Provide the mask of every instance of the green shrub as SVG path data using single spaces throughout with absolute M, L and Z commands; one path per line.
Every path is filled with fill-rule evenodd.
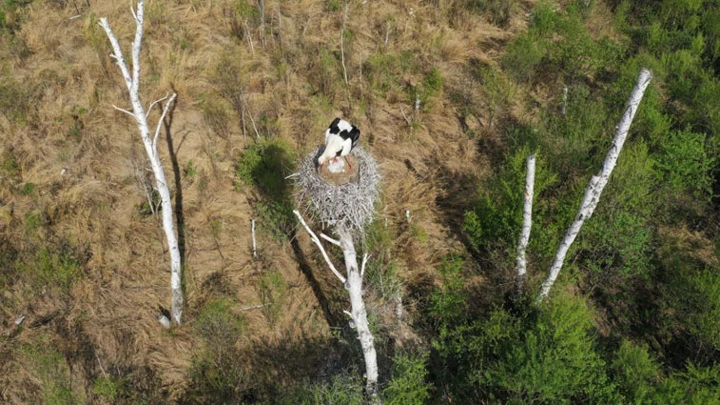
M 243 317 L 233 312 L 231 302 L 226 299 L 221 299 L 208 302 L 202 308 L 195 322 L 194 327 L 198 334 L 207 340 L 211 346 L 217 347 L 222 346 L 231 346 L 247 328 L 247 320 Z
M 528 403 L 566 404 L 577 403 L 618 403 L 620 399 L 613 384 L 606 375 L 605 363 L 595 349 L 592 315 L 582 299 L 566 295 L 555 295 L 551 304 L 537 311 L 513 314 L 501 309 L 496 309 L 485 319 L 454 329 L 442 340 L 434 343 L 451 368 L 447 373 L 450 385 L 459 402 L 466 403 L 494 402 L 523 404 Z
M 455 324 L 466 315 L 464 311 L 467 297 L 464 288 L 465 279 L 461 273 L 464 264 L 464 260 L 461 256 L 453 254 L 443 257 L 442 263 L 438 270 L 441 276 L 442 286 L 432 293 L 430 303 L 430 313 L 436 325 L 440 326 L 441 330 Z
M 258 282 L 258 289 L 261 302 L 263 305 L 263 311 L 272 326 L 278 319 L 283 309 L 283 305 L 285 301 L 285 297 L 287 290 L 287 284 L 278 270 L 270 270 L 263 275 Z
M 361 405 L 366 403 L 363 393 L 363 383 L 361 378 L 357 375 L 343 374 L 338 374 L 333 376 L 330 380 L 324 382 L 312 383 L 297 388 L 288 394 L 280 398 L 278 403 L 284 405 L 324 405 L 328 404 L 345 405 Z
M 715 160 L 706 153 L 706 135 L 699 133 L 695 133 L 688 130 L 670 132 L 662 144 L 657 164 L 661 181 L 670 188 L 672 192 L 677 193 L 686 192 L 703 201 L 708 201 L 712 193 L 712 185 L 711 170 Z
M 208 404 L 217 404 L 242 403 L 245 395 L 249 395 L 255 386 L 256 382 L 247 370 L 248 361 L 245 355 L 237 350 L 235 343 L 241 335 L 247 328 L 247 320 L 233 311 L 231 302 L 227 299 L 218 299 L 206 303 L 201 309 L 193 326 L 196 332 L 206 340 L 207 344 L 193 358 L 189 374 L 192 381 L 188 390 L 185 394 L 191 403 Z
M 639 405 L 644 404 L 648 405 L 653 404 L 653 398 L 656 386 L 662 376 L 662 372 L 659 365 L 648 353 L 647 347 L 635 345 L 628 341 L 624 341 L 617 352 L 614 355 L 612 366 L 615 376 L 614 380 L 618 383 L 618 388 L 628 402 Z
M 384 403 L 390 405 L 404 405 L 408 404 L 419 405 L 426 403 L 430 397 L 430 390 L 431 386 L 426 382 L 428 372 L 426 368 L 427 354 L 416 355 L 400 354 L 396 354 L 393 358 L 393 364 L 392 379 L 383 390 Z
M 578 242 L 579 248 L 583 250 L 582 262 L 589 271 L 589 285 L 595 285 L 600 278 L 607 283 L 621 284 L 631 277 L 648 277 L 651 270 L 653 243 L 653 232 L 649 225 L 655 211 L 654 196 L 655 183 L 654 162 L 643 142 L 626 145 L 620 156 L 616 167 L 599 203 L 595 213 L 586 223 Z
M 521 228 L 526 172 L 526 159 L 530 153 L 527 148 L 520 148 L 518 151 L 508 156 L 506 161 L 497 174 L 481 185 L 478 199 L 475 203 L 473 210 L 466 213 L 463 228 L 475 246 L 493 246 L 507 249 L 515 245 Z M 542 192 L 556 182 L 556 176 L 549 171 L 543 157 L 539 156 L 536 162 L 536 173 L 534 189 L 535 194 L 533 208 L 535 215 L 543 213 L 546 202 L 541 198 Z M 537 215 L 534 220 L 540 220 Z
M 292 212 L 293 206 L 290 187 L 286 180 L 286 176 L 293 172 L 295 157 L 290 144 L 278 138 L 274 138 L 270 140 L 261 140 L 249 146 L 241 155 L 236 165 L 236 173 L 237 179 L 236 188 L 240 189 L 245 186 L 254 186 L 260 193 L 259 197 L 253 204 L 254 215 L 258 220 L 259 227 L 279 239 L 287 236 L 294 226 L 294 218 Z
M 101 396 L 105 399 L 112 402 L 116 400 L 120 393 L 120 388 L 118 382 L 110 378 L 106 377 L 98 377 L 93 384 L 93 392 L 96 394 Z
M 705 405 L 720 405 L 720 368 L 716 365 L 709 367 L 698 367 L 689 362 L 686 371 L 678 372 L 670 376 L 663 381 L 659 389 L 653 399 L 653 404 L 666 405 L 682 404 Z
M 532 82 L 535 78 L 536 70 L 547 53 L 547 46 L 545 41 L 539 40 L 527 34 L 517 36 L 505 49 L 505 52 L 502 58 L 502 66 L 508 73 L 510 77 L 519 82 L 524 83 Z
M 19 192 L 21 194 L 19 195 L 27 196 L 32 195 L 35 190 L 35 184 L 34 184 L 30 182 L 26 182 L 21 188 Z
M 72 405 L 81 402 L 74 394 L 70 382 L 70 370 L 62 354 L 55 349 L 53 345 L 49 343 L 45 337 L 41 337 L 40 340 L 22 346 L 20 352 L 27 365 L 27 370 L 36 377 L 40 386 L 43 404 L 50 405 Z
M 720 350 L 720 307 L 720 275 L 716 269 L 703 269 L 694 274 L 689 275 L 690 291 L 690 296 L 685 296 L 685 304 L 695 303 L 691 307 L 682 312 L 685 317 L 685 323 L 689 326 L 690 332 L 699 338 L 703 345 L 708 345 L 715 348 L 715 350 Z

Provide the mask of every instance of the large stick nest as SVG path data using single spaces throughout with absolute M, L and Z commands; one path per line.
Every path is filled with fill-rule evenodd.
M 349 158 L 354 157 L 353 171 L 357 174 L 342 184 L 333 184 L 327 181 L 322 172 L 316 171 L 316 157 L 320 154 L 321 150 L 307 155 L 303 160 L 296 178 L 299 189 L 299 200 L 307 212 L 316 219 L 334 227 L 344 227 L 350 230 L 359 230 L 372 221 L 374 212 L 374 205 L 380 196 L 378 187 L 380 179 L 376 161 L 362 147 L 356 147 Z

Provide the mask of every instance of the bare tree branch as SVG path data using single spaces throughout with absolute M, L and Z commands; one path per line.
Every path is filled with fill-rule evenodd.
M 345 32 L 348 13 L 348 5 L 346 0 L 344 10 L 343 23 L 341 33 L 341 39 L 340 43 L 341 47 L 341 61 L 343 69 L 344 79 L 346 87 L 350 84 L 348 84 L 347 71 L 345 62 L 344 41 L 344 36 Z
M 158 122 L 152 144 L 154 154 L 157 156 L 157 139 L 159 135 L 163 122 L 171 104 L 172 104 L 178 94 L 174 93 L 165 105 L 163 109 L 162 114 Z
M 169 97 L 169 93 L 168 92 L 165 96 L 157 100 L 153 101 L 147 109 L 146 112 L 146 117 L 148 117 L 152 109 L 156 104 L 165 100 Z
M 641 69 L 635 86 L 627 102 L 625 111 L 621 120 L 616 129 L 616 134 L 605 160 L 601 172 L 597 175 L 592 177 L 586 190 L 577 215 L 564 237 L 557 252 L 548 277 L 542 286 L 541 291 L 536 299 L 536 304 L 540 303 L 546 298 L 558 275 L 563 265 L 567 252 L 577 236 L 584 221 L 591 217 L 598 203 L 602 192 L 607 183 L 621 151 L 629 131 L 630 126 L 647 87 L 652 78 L 651 72 L 646 69 Z
M 129 90 L 132 88 L 132 79 L 126 63 L 123 56 L 120 46 L 116 37 L 112 31 L 106 18 L 100 18 L 99 25 L 105 30 L 108 37 L 111 43 L 114 53 L 110 56 L 117 61 L 116 62 L 120 68 L 124 79 Z
M 337 246 L 342 248 L 342 247 L 339 241 L 332 238 L 328 236 L 321 232 L 320 237 L 333 244 Z
M 131 116 L 135 119 L 137 120 L 136 115 L 131 112 L 125 109 L 118 107 L 114 105 L 113 104 L 113 108 L 114 108 L 117 110 L 127 114 Z
M 294 214 L 298 217 L 299 220 L 310 236 L 312 240 L 319 248 L 323 256 L 331 270 L 340 280 L 343 284 L 346 282 L 346 278 L 338 271 L 330 259 L 316 234 L 311 230 L 304 220 L 299 211 L 293 210 Z
M 132 81 L 133 79 L 133 85 L 132 92 L 137 95 L 139 91 L 140 73 L 140 54 L 143 34 L 144 16 L 144 0 L 139 0 L 137 10 L 137 12 L 133 14 L 136 24 L 135 38 L 132 44 L 132 52 L 133 74 Z
M 370 256 L 366 253 L 365 253 L 362 261 L 360 274 L 361 278 L 363 278 L 365 271 L 366 264 Z

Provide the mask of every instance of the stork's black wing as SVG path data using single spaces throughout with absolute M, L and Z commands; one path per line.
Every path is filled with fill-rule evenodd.
M 340 132 L 340 135 L 343 140 L 347 140 L 350 139 L 351 141 L 351 148 L 354 148 L 356 146 L 360 136 L 360 130 L 356 127 L 353 125 L 350 131 L 344 130 Z
M 340 131 L 339 124 L 341 120 L 341 119 L 336 117 L 332 122 L 329 127 L 329 130 L 331 134 L 338 134 Z

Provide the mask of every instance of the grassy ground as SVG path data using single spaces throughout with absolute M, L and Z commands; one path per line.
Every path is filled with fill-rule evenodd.
M 179 95 L 161 134 L 160 153 L 171 185 L 185 269 L 186 319 L 185 325 L 164 331 L 155 318 L 170 304 L 169 262 L 147 159 L 133 119 L 112 108 L 129 106 L 127 92 L 97 19 L 107 17 L 127 55 L 135 26 L 126 1 L 7 1 L 0 15 L 0 379 L 0 398 L 6 403 L 207 403 L 217 398 L 258 403 L 299 384 L 362 368 L 362 360 L 342 310 L 349 306 L 346 294 L 289 212 L 293 202 L 292 182 L 286 179 L 300 159 L 321 144 L 326 126 L 339 115 L 361 128 L 361 144 L 380 162 L 383 198 L 360 249 L 374 253 L 368 271 L 367 301 L 384 372 L 397 348 L 428 345 L 418 315 L 440 277 L 436 269 L 452 252 L 477 259 L 464 261 L 475 270 L 465 284 L 485 297 L 509 289 L 507 271 L 474 249 L 462 230 L 464 213 L 472 208 L 477 185 L 494 171 L 515 140 L 507 129 L 539 123 L 549 102 L 559 104 L 562 84 L 513 76 L 524 69 L 513 64 L 505 45 L 526 29 L 534 1 L 352 1 L 300 0 L 147 1 L 145 36 L 142 52 L 141 94 L 146 105 L 172 91 Z M 596 1 L 586 21 L 590 38 L 619 40 L 608 5 Z M 258 259 L 252 259 L 250 220 L 258 220 Z M 159 120 L 159 107 L 150 113 L 150 123 Z M 20 327 L 13 322 L 20 314 L 27 316 Z M 577 79 L 595 86 L 594 76 Z
M 9 403 L 101 403 L 187 399 L 190 391 L 199 395 L 197 371 L 210 345 L 198 325 L 204 313 L 226 329 L 228 313 L 243 320 L 242 332 L 223 343 L 245 355 L 236 364 L 240 370 L 256 370 L 249 387 L 289 385 L 336 367 L 347 354 L 336 333 L 344 325 L 345 295 L 304 236 L 282 227 L 282 214 L 268 206 L 275 191 L 237 178 L 235 168 L 245 149 L 259 143 L 277 145 L 286 155 L 275 168 L 290 174 L 295 161 L 321 143 L 325 126 L 336 116 L 343 116 L 362 129 L 361 141 L 380 162 L 383 179 L 376 234 L 386 251 L 377 267 L 392 264 L 392 275 L 377 272 L 374 306 L 389 339 L 400 344 L 415 335 L 392 319 L 396 303 L 382 295 L 391 290 L 412 298 L 414 288 L 432 282 L 434 269 L 443 254 L 464 249 L 458 227 L 478 179 L 491 165 L 481 145 L 494 146 L 497 128 L 488 115 L 491 101 L 477 76 L 480 68 L 495 65 L 504 42 L 524 25 L 519 4 L 503 27 L 459 4 L 349 2 L 342 46 L 343 3 L 333 1 L 265 2 L 264 6 L 242 1 L 147 1 L 146 24 L 142 55 L 141 93 L 145 104 L 171 91 L 179 93 L 159 149 L 172 187 L 185 257 L 186 325 L 166 331 L 154 319 L 169 304 L 168 259 L 158 216 L 149 207 L 147 191 L 154 182 L 133 120 L 111 106 L 127 107 L 128 96 L 97 18 L 107 17 L 127 53 L 134 28 L 127 4 L 114 2 L 7 2 L 2 46 L 3 103 L 7 108 L 0 120 L 2 143 L 1 235 L 5 245 L 0 297 L 4 336 L 0 348 L 0 397 Z M 251 259 L 250 219 L 259 220 L 259 260 Z M 502 115 L 514 109 L 511 101 L 493 109 Z M 406 312 L 412 320 L 414 300 L 405 298 Z M 12 321 L 21 313 L 27 317 L 19 328 Z M 149 116 L 156 123 L 159 108 Z

